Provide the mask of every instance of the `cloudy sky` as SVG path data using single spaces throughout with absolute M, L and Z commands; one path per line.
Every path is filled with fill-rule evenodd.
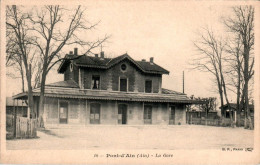
M 220 17 L 230 12 L 230 6 L 218 4 L 211 4 L 177 1 L 179 2 L 165 1 L 145 1 L 141 2 L 133 1 L 123 1 L 125 2 L 113 1 L 108 2 L 102 1 L 97 2 L 92 2 L 87 4 L 87 19 L 92 22 L 101 21 L 97 29 L 91 34 L 81 34 L 87 37 L 91 35 L 97 37 L 101 37 L 106 34 L 111 35 L 109 42 L 105 44 L 103 50 L 107 56 L 114 57 L 123 54 L 127 52 L 131 57 L 137 60 L 145 59 L 149 60 L 150 57 L 154 57 L 154 62 L 170 71 L 170 75 L 163 75 L 163 87 L 171 90 L 182 91 L 182 72 L 185 71 L 185 92 L 189 95 L 193 95 L 202 97 L 217 96 L 213 91 L 212 78 L 209 74 L 191 70 L 188 64 L 196 53 L 192 41 L 196 40 L 196 33 L 202 26 L 211 26 L 220 33 L 225 33 L 220 22 Z M 7 88 L 6 93 L 8 97 L 15 93 L 19 93 L 21 88 L 19 80 L 7 78 Z M 58 75 L 56 69 L 48 74 L 47 83 L 49 83 L 63 80 L 63 75 Z M 68 52 L 75 47 L 65 48 L 65 52 Z M 85 52 L 80 47 L 78 52 Z

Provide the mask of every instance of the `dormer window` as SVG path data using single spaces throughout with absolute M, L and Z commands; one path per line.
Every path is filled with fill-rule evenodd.
M 92 78 L 92 89 L 100 89 L 100 76 L 98 75 L 93 75 Z
M 122 64 L 121 66 L 121 70 L 124 71 L 126 71 L 127 67 L 126 64 Z

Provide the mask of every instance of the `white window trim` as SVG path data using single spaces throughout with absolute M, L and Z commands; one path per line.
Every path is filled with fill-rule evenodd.
M 120 66 L 121 73 L 122 72 L 126 72 L 128 68 L 128 65 L 126 63 L 122 63 Z M 125 71 L 124 69 L 123 71 L 121 67 L 123 66 L 121 65 L 125 65 L 126 67 Z
M 118 91 L 121 92 L 128 92 L 129 90 L 129 85 L 128 78 L 127 77 L 123 77 L 119 76 L 118 82 L 119 80 L 118 87 Z M 120 80 L 121 78 L 124 79 L 128 80 L 127 81 L 127 91 L 121 91 L 120 88 Z

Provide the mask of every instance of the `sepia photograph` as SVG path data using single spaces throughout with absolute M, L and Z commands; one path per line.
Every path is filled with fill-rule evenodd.
M 175 1 L 92 1 L 36 2 L 21 1 L 11 2 L 1 1 L 1 159 L 0 163 L 31 164 L 87 164 L 91 163 L 106 164 L 145 164 L 150 163 L 177 164 L 259 164 L 259 57 L 259 17 L 259 3 L 252 1 L 219 3 L 215 2 Z

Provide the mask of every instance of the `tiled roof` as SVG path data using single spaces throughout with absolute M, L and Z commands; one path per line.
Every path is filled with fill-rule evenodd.
M 127 92 L 109 91 L 97 90 L 82 90 L 78 88 L 68 88 L 54 87 L 50 87 L 46 86 L 45 91 L 45 97 L 70 98 L 90 99 L 109 100 L 114 100 L 129 101 L 133 101 L 154 102 L 159 102 L 180 103 L 200 103 L 203 101 L 197 101 L 189 99 L 185 94 L 172 93 L 170 94 L 149 93 Z M 40 96 L 40 88 L 38 88 L 33 90 L 33 95 L 36 96 Z M 15 96 L 16 99 L 21 99 L 24 97 L 26 97 L 26 93 L 21 93 Z
M 179 92 L 178 92 L 171 90 L 163 88 L 162 89 L 162 93 L 165 94 L 175 94 L 182 95 L 186 95 L 186 94 Z
M 68 80 L 66 81 L 61 81 L 49 84 L 45 85 L 47 86 L 52 87 L 56 87 L 71 88 L 79 88 L 79 85 L 73 80 Z
M 95 68 L 108 69 L 123 60 L 127 59 L 130 61 L 135 65 L 142 71 L 146 73 L 165 74 L 170 74 L 168 73 L 170 72 L 165 69 L 154 63 L 152 63 L 144 61 L 136 61 L 133 59 L 127 54 L 123 54 L 123 55 L 113 58 L 107 58 L 93 57 L 84 55 L 76 56 L 72 55 L 68 55 L 66 56 L 66 60 L 63 61 L 58 70 L 59 73 L 64 73 L 64 72 L 66 68 L 69 63 L 69 61 L 73 59 L 75 62 L 75 64 L 81 67 L 88 67 Z
M 22 106 L 27 107 L 26 103 L 22 100 L 13 100 L 13 98 L 11 97 L 6 97 L 6 106 Z

